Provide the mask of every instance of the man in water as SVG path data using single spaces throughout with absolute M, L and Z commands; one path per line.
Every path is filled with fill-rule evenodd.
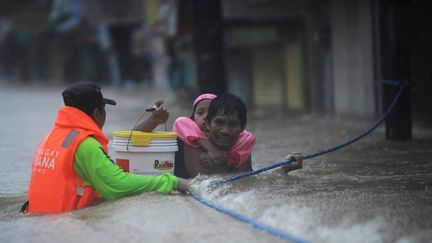
M 62 93 L 65 106 L 60 108 L 54 127 L 46 136 L 37 149 L 34 155 L 32 165 L 32 173 L 29 187 L 28 200 L 23 206 L 22 212 L 37 213 L 52 213 L 69 211 L 94 205 L 104 200 L 111 200 L 143 192 L 154 191 L 165 193 L 170 193 L 173 189 L 185 194 L 189 189 L 188 181 L 167 173 L 157 176 L 148 176 L 126 173 L 112 161 L 108 154 L 108 138 L 101 130 L 105 122 L 106 116 L 105 105 L 116 105 L 114 100 L 104 98 L 97 84 L 90 82 L 82 82 L 67 87 Z M 151 131 L 160 124 L 165 123 L 169 114 L 159 101 L 157 108 L 141 127 L 143 131 Z
M 174 175 L 184 178 L 194 177 L 199 173 L 208 174 L 230 172 L 245 172 L 252 171 L 251 156 L 243 163 L 238 168 L 226 163 L 226 152 L 230 150 L 237 140 L 241 132 L 245 129 L 247 122 L 247 113 L 245 104 L 237 97 L 231 94 L 223 94 L 212 100 L 207 114 L 206 123 L 208 127 L 208 140 L 212 145 L 217 147 L 222 153 L 210 155 L 201 147 L 195 148 L 184 143 L 180 139 L 179 144 L 179 151 L 176 153 L 175 164 L 176 162 Z M 285 159 L 291 159 L 295 162 L 281 168 L 286 172 L 302 168 L 303 155 L 300 153 L 293 153 L 288 155 Z

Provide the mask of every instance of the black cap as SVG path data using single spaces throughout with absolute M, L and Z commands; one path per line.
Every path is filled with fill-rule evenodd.
M 65 106 L 71 106 L 79 109 L 83 111 L 88 114 L 95 108 L 101 108 L 105 104 L 116 105 L 115 101 L 111 99 L 104 98 L 100 90 L 101 90 L 100 86 L 99 86 L 93 82 L 79 82 L 68 87 L 64 90 L 62 94 Z

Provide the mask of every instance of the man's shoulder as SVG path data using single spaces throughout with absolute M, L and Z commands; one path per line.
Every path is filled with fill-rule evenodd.
M 84 150 L 84 151 L 88 150 L 99 149 L 100 146 L 101 148 L 101 144 L 93 137 L 91 136 L 87 136 L 78 146 L 77 151 Z
M 178 151 L 175 154 L 175 160 L 174 175 L 177 176 L 184 178 L 189 178 L 190 176 L 187 172 L 186 170 L 184 156 L 184 143 L 181 139 L 177 138 Z
M 97 139 L 91 136 L 89 136 L 85 138 L 81 143 L 81 144 L 90 145 L 95 145 L 95 144 L 100 146 L 100 143 L 96 140 Z

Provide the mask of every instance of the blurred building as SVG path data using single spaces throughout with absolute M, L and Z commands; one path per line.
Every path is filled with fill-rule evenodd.
M 431 115 L 432 99 L 426 93 L 431 91 L 429 71 L 430 66 L 431 48 L 427 46 L 431 39 L 430 3 L 418 0 L 388 0 L 374 1 L 352 0 L 238 0 L 234 1 L 224 0 L 214 1 L 178 0 L 178 32 L 180 36 L 191 36 L 195 69 L 196 88 L 198 92 L 232 92 L 243 98 L 251 108 L 276 111 L 307 111 L 326 115 L 372 118 L 382 113 L 395 95 L 397 88 L 383 83 L 384 80 L 407 81 L 410 85 L 403 94 L 395 110 L 387 122 L 387 135 L 408 139 L 411 135 L 411 116 L 415 117 L 417 122 L 425 121 L 430 125 L 432 119 Z
M 34 1 L 30 2 L 21 0 L 15 1 L 0 1 L 0 78 L 5 79 L 7 78 L 27 81 L 32 78 L 43 80 L 48 78 L 48 68 L 49 64 L 48 60 L 49 52 L 47 45 L 45 44 L 49 38 L 45 31 L 49 28 L 48 13 L 50 9 L 48 1 Z
M 431 29 L 431 2 L 418 0 L 383 0 L 375 1 L 353 0 L 125 0 L 5 0 L 0 2 L 0 74 L 3 79 L 60 82 L 70 82 L 89 79 L 117 86 L 125 85 L 151 84 L 159 87 L 175 89 L 181 97 L 192 97 L 201 92 L 211 92 L 215 93 L 232 92 L 241 97 L 250 108 L 282 113 L 292 111 L 311 112 L 325 115 L 373 118 L 381 114 L 396 92 L 394 87 L 384 84 L 382 80 L 407 81 L 410 85 L 387 123 L 388 133 L 397 134 L 401 130 L 400 137 L 410 137 L 412 116 L 415 122 L 423 121 L 430 126 L 432 117 L 431 81 L 432 48 L 428 44 L 432 42 Z
M 156 0 L 129 0 L 121 1 L 105 0 L 40 0 L 24 1 L 6 0 L 0 2 L 0 42 L 1 56 L 0 75 L 3 80 L 18 82 L 74 82 L 82 80 L 92 80 L 117 86 L 128 84 L 135 85 L 143 82 L 152 83 L 155 78 L 164 79 L 155 74 L 154 66 L 163 55 L 163 39 L 158 28 L 160 1 Z

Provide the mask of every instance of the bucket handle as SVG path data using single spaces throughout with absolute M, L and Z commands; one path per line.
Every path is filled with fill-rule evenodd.
M 130 143 L 133 133 L 133 132 L 135 129 L 138 123 L 144 115 L 148 112 L 152 112 L 156 110 L 155 106 L 150 108 L 146 108 L 144 112 L 139 116 L 130 132 L 130 134 L 128 138 L 126 146 L 126 150 L 128 151 L 129 141 Z M 165 127 L 165 132 L 167 131 L 167 127 L 166 122 L 164 123 Z

